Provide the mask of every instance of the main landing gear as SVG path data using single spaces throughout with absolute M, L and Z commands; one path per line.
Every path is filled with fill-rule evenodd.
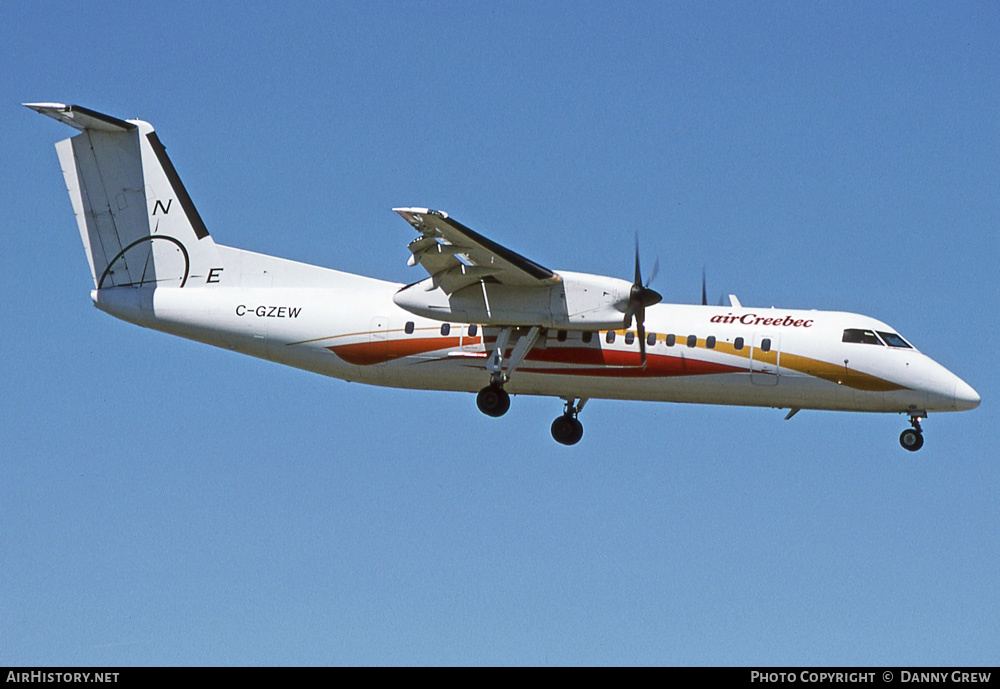
M 504 388 L 511 376 L 541 336 L 543 329 L 537 326 L 529 328 L 508 327 L 501 330 L 489 354 L 486 367 L 490 377 L 490 383 L 477 393 L 477 406 L 482 413 L 491 417 L 500 417 L 507 413 L 511 404 L 510 396 Z M 551 426 L 552 437 L 562 445 L 573 445 L 579 442 L 583 435 L 583 427 L 577 416 L 586 403 L 586 399 L 564 398 L 566 403 L 563 414 L 555 419 Z M 508 348 L 513 339 L 515 343 L 510 354 L 506 356 Z
M 490 374 L 490 384 L 480 390 L 477 396 L 477 406 L 482 413 L 492 417 L 501 417 L 509 410 L 511 402 L 509 394 L 504 390 L 504 385 L 537 341 L 543 329 L 535 325 L 529 329 L 511 327 L 502 329 L 490 354 L 487 365 L 487 370 Z M 506 352 L 512 337 L 517 338 L 516 344 L 513 348 L 510 357 L 506 357 Z
M 511 402 L 509 394 L 503 389 L 502 385 L 492 383 L 480 390 L 477 396 L 477 406 L 482 413 L 492 417 L 498 417 L 502 416 L 509 410 Z
M 551 428 L 552 437 L 561 444 L 569 446 L 578 443 L 583 435 L 583 427 L 577 416 L 585 404 L 587 400 L 582 398 L 578 403 L 575 398 L 566 399 L 565 412 L 553 421 Z
M 915 415 L 911 415 L 910 420 L 912 428 L 904 430 L 901 434 L 899 440 L 902 447 L 907 450 L 913 452 L 920 450 L 924 442 L 920 425 L 920 417 Z
M 554 440 L 561 444 L 569 446 L 574 445 L 582 439 L 583 433 L 583 426 L 577 417 L 587 400 L 566 399 L 564 413 L 556 418 L 551 425 L 551 433 Z M 477 406 L 482 413 L 492 417 L 500 417 L 508 412 L 511 402 L 510 397 L 500 384 L 492 383 L 480 390 L 477 396 Z

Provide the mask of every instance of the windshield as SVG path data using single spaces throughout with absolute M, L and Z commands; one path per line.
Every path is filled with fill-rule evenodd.
M 842 341 L 852 343 L 862 343 L 867 344 L 882 345 L 882 343 L 878 338 L 873 331 L 861 329 L 845 329 L 843 335 Z
M 913 349 L 911 345 L 896 333 L 884 331 L 876 331 L 864 329 L 850 328 L 843 331 L 842 341 L 846 343 L 857 343 L 883 346 L 887 345 L 890 347 L 904 349 Z
M 910 344 L 905 341 L 902 337 L 897 334 L 889 332 L 878 331 L 878 335 L 891 347 L 906 348 L 913 348 Z

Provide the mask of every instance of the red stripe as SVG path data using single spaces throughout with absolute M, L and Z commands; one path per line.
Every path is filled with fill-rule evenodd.
M 550 347 L 529 352 L 526 361 L 567 365 L 576 365 L 580 367 L 519 367 L 519 371 L 544 374 L 615 377 L 666 377 L 746 372 L 749 367 L 728 365 L 686 357 L 647 353 L 646 366 L 642 366 L 639 351 L 604 350 L 599 347 Z M 455 337 L 433 337 L 429 338 L 412 338 L 358 343 L 326 347 L 350 364 L 365 366 L 379 364 L 410 356 L 459 347 L 462 339 Z
M 455 337 L 434 337 L 430 338 L 415 338 L 356 343 L 352 344 L 326 347 L 345 361 L 351 364 L 365 366 L 383 363 L 396 359 L 439 350 L 459 347 L 461 343 L 461 338 Z
M 600 367 L 547 368 L 533 367 L 520 367 L 519 371 L 547 374 L 616 377 L 668 377 L 748 372 L 748 367 L 736 366 L 698 360 L 682 356 L 671 356 L 655 354 L 647 354 L 646 365 L 642 366 L 639 352 L 610 351 L 605 353 L 605 365 Z

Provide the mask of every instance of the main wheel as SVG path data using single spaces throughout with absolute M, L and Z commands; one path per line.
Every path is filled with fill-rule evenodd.
M 488 385 L 478 392 L 477 399 L 477 406 L 482 413 L 492 417 L 499 417 L 504 415 L 510 408 L 510 398 L 508 393 L 501 387 L 493 385 Z
M 573 445 L 579 442 L 583 434 L 583 427 L 581 422 L 577 419 L 569 415 L 565 414 L 556 418 L 551 425 L 551 432 L 554 439 L 561 444 L 566 445 Z
M 906 429 L 901 434 L 899 440 L 900 443 L 903 448 L 911 452 L 919 450 L 922 446 L 924 441 L 921 433 L 914 429 Z

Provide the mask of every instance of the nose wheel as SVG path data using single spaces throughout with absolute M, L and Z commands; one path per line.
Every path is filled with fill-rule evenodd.
M 907 450 L 913 452 L 919 450 L 923 446 L 924 440 L 922 434 L 922 430 L 920 426 L 920 417 L 912 416 L 910 420 L 912 428 L 904 430 L 901 434 L 899 440 L 902 447 Z
M 566 399 L 565 412 L 553 421 L 551 428 L 551 433 L 554 440 L 561 444 L 569 446 L 574 445 L 582 439 L 583 433 L 583 426 L 577 417 L 587 400 Z

